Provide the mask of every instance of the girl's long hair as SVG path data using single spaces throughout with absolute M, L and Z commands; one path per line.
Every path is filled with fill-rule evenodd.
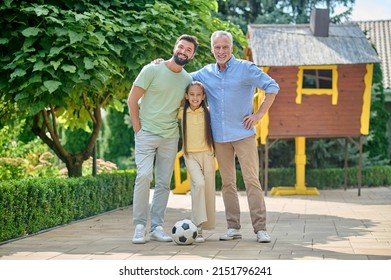
M 201 103 L 201 105 L 204 110 L 205 128 L 204 127 L 205 135 L 205 140 L 207 144 L 210 148 L 212 150 L 214 146 L 213 143 L 213 137 L 211 127 L 211 123 L 209 109 L 208 110 L 206 99 L 204 99 Z M 190 106 L 189 100 L 185 99 L 185 104 L 184 104 L 182 120 L 183 122 L 182 126 L 183 134 L 183 146 L 184 154 L 188 155 L 187 154 L 187 113 L 186 115 L 187 110 Z M 205 96 L 205 88 L 203 84 L 197 81 L 193 81 L 192 83 L 188 85 L 186 89 L 186 93 L 187 93 L 190 87 L 196 85 L 201 87 L 204 94 Z

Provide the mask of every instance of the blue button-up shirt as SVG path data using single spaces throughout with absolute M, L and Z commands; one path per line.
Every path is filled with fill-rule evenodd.
M 266 93 L 277 94 L 279 90 L 279 86 L 271 77 L 266 74 L 253 63 L 245 60 L 236 59 L 233 55 L 227 63 L 227 67 L 224 71 L 220 71 L 217 64 L 210 64 L 195 72 L 191 73 L 193 80 L 200 81 L 205 85 L 208 104 L 210 111 L 213 136 L 215 142 L 230 142 L 240 140 L 255 134 L 255 128 L 251 129 L 246 129 L 242 122 L 244 117 L 252 114 L 254 93 L 256 88 L 263 89 Z

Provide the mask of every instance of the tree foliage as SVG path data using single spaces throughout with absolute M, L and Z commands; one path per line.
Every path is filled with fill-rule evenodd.
M 246 32 L 248 24 L 258 23 L 261 24 L 295 24 L 308 23 L 309 21 L 311 12 L 313 8 L 328 8 L 330 11 L 331 21 L 335 23 L 341 22 L 348 19 L 351 14 L 355 0 L 272 0 L 218 0 L 219 5 L 218 16 L 222 19 L 231 21 L 241 27 L 244 32 Z M 342 12 L 337 11 L 337 7 L 342 7 L 346 7 L 346 10 Z
M 385 97 L 384 90 L 382 82 L 382 73 L 381 69 L 380 64 L 374 64 L 373 86 L 371 100 L 370 131 L 363 149 L 369 150 L 369 157 L 372 161 L 377 162 L 385 161 L 389 164 L 388 146 L 389 142 L 387 136 L 387 126 L 388 120 L 390 116 L 385 107 Z
M 232 32 L 236 41 L 243 45 L 247 43 L 241 30 L 231 24 L 212 16 L 211 11 L 217 11 L 217 2 L 213 0 L 190 0 L 184 1 L 174 0 L 162 1 L 140 0 L 114 0 L 110 1 L 86 0 L 41 0 L 34 3 L 28 1 L 4 0 L 0 6 L 0 22 L 2 27 L 0 38 L 0 109 L 1 123 L 15 114 L 24 114 L 33 119 L 33 130 L 56 154 L 67 166 L 69 176 L 82 176 L 82 162 L 90 157 L 102 124 L 101 108 L 112 107 L 120 111 L 124 105 L 120 102 L 127 94 L 133 81 L 143 65 L 158 57 L 170 58 L 176 38 L 185 32 L 197 36 L 200 41 L 200 48 L 195 60 L 188 66 L 198 68 L 211 58 L 209 47 L 209 37 L 215 29 L 226 29 Z M 68 128 L 82 128 L 90 133 L 89 140 L 79 153 L 72 153 L 66 150 L 61 142 L 58 125 Z
M 120 169 L 126 169 L 132 166 L 131 160 L 134 143 L 134 134 L 133 130 L 126 125 L 125 120 L 126 116 L 128 116 L 128 111 L 121 112 L 111 109 L 107 110 L 107 116 L 105 117 L 102 148 L 103 152 L 103 158 L 110 161 L 115 163 Z

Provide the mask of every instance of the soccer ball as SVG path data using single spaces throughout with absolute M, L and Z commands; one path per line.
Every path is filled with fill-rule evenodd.
M 174 241 L 179 245 L 188 245 L 192 244 L 197 236 L 197 227 L 192 221 L 188 219 L 184 219 L 176 222 L 172 229 L 172 236 Z

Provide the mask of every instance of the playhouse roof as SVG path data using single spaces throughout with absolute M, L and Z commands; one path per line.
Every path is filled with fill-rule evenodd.
M 248 28 L 249 46 L 252 52 L 253 62 L 259 66 L 292 66 L 315 65 L 356 64 L 376 63 L 380 62 L 380 58 L 372 47 L 365 35 L 361 30 L 358 24 L 353 23 L 347 24 L 330 24 L 327 37 L 314 36 L 310 28 L 310 24 L 282 25 L 267 25 L 251 24 Z

